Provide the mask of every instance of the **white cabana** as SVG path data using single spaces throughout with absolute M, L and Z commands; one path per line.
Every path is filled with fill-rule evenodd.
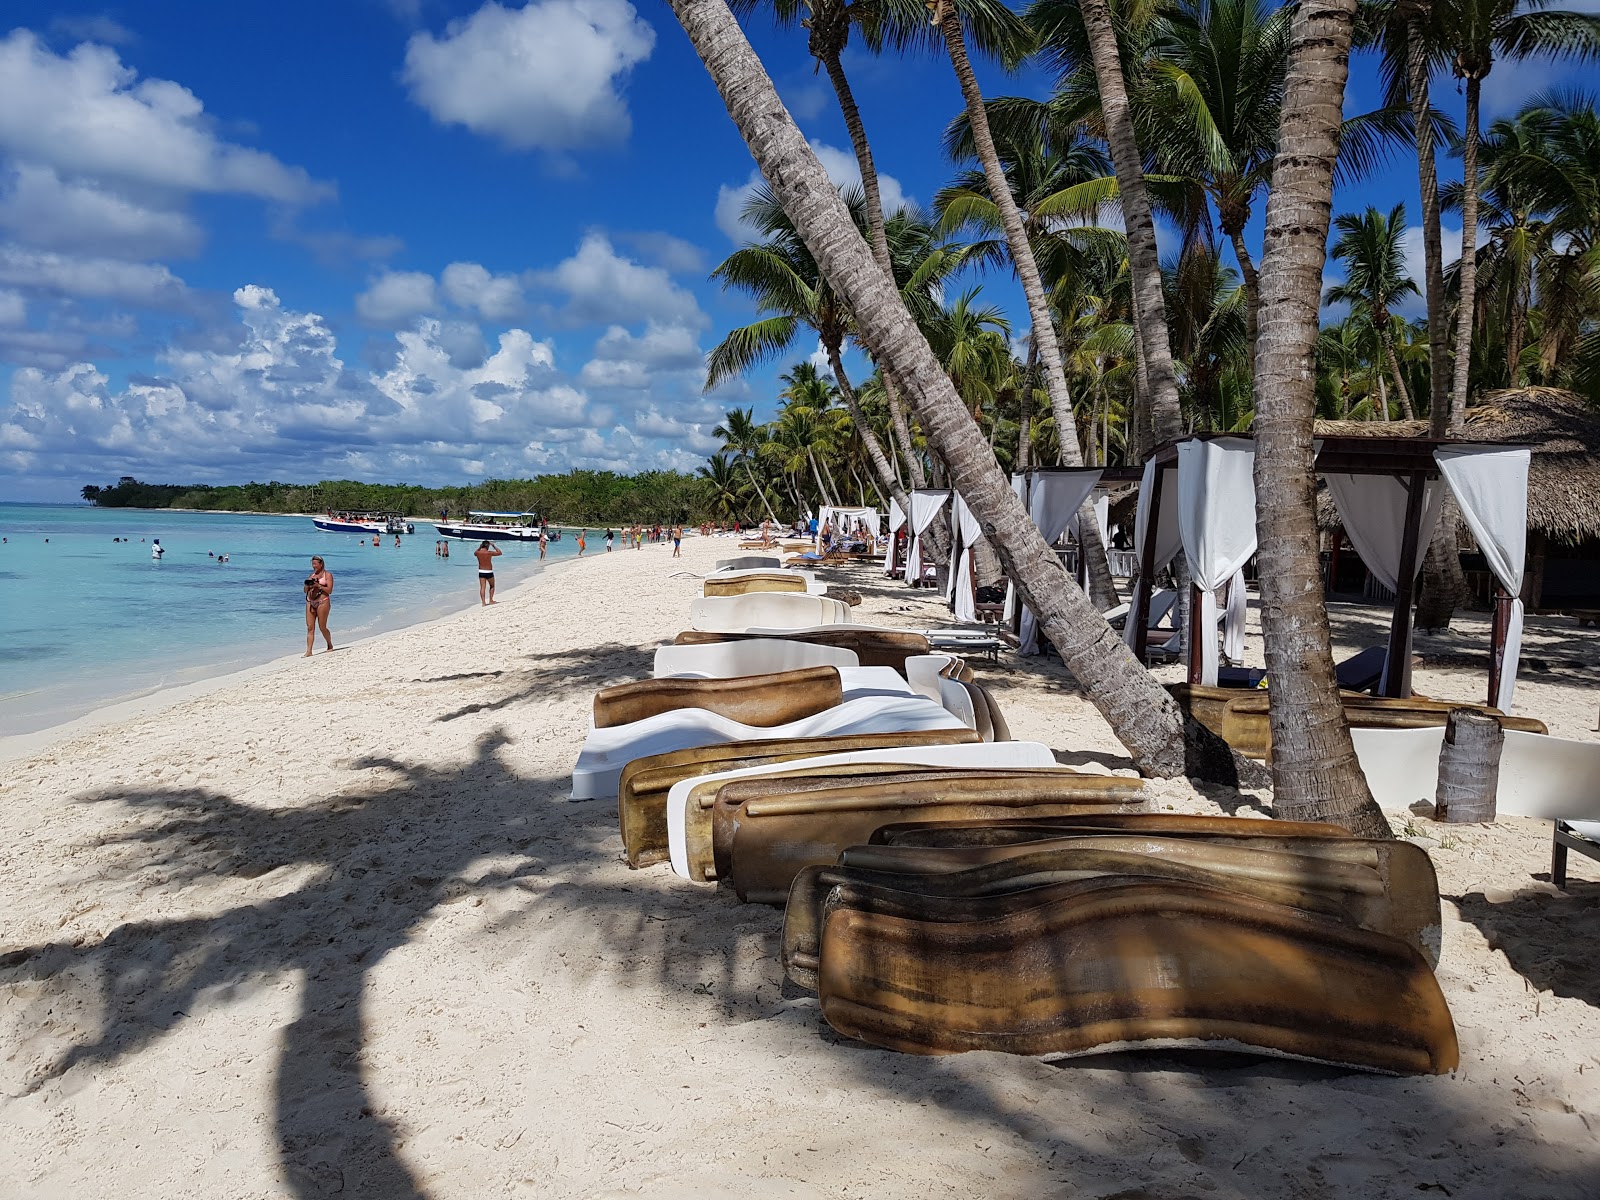
M 905 578 L 908 585 L 919 583 L 923 566 L 921 547 L 922 536 L 950 500 L 951 492 L 947 490 L 931 489 L 919 489 L 912 492 L 910 497 L 912 509 L 910 515 L 911 545 L 908 554 Z
M 975 592 L 974 559 L 973 549 L 983 538 L 982 524 L 958 493 L 955 497 L 955 518 L 953 522 L 956 536 L 952 551 L 952 562 L 947 581 L 946 596 L 958 621 L 973 622 L 977 620 Z
M 898 566 L 898 533 L 907 523 L 907 514 L 903 513 L 897 500 L 891 499 L 888 514 L 888 535 L 884 563 L 885 574 L 892 576 Z
M 1495 649 L 1491 666 L 1491 704 L 1510 712 L 1520 655 L 1524 608 L 1520 595 L 1524 578 L 1527 535 L 1527 481 L 1531 455 L 1528 448 L 1461 447 L 1436 449 L 1434 457 L 1500 588 L 1495 607 Z
M 1230 437 L 1205 440 L 1191 439 L 1178 445 L 1178 522 L 1183 550 L 1199 597 L 1198 631 L 1201 656 L 1200 684 L 1216 686 L 1220 662 L 1215 632 L 1218 621 L 1218 590 L 1234 579 L 1230 595 L 1243 596 L 1242 568 L 1256 550 L 1255 490 L 1253 480 L 1255 449 L 1253 439 Z M 1229 602 L 1229 658 L 1242 658 L 1244 607 Z
M 1153 458 L 1145 463 L 1137 501 L 1135 524 L 1135 552 L 1141 565 L 1140 574 L 1136 581 L 1124 630 L 1124 642 L 1138 653 L 1142 653 L 1151 589 L 1151 577 L 1165 568 L 1183 547 L 1178 519 L 1179 491 L 1163 478 L 1162 464 Z M 1154 548 L 1147 554 L 1147 543 L 1152 543 Z M 1152 522 L 1152 507 L 1156 516 Z
M 1053 547 L 1068 529 L 1099 482 L 1103 472 L 1097 468 L 1040 471 L 1032 473 L 1027 489 L 1026 502 L 1030 516 L 1047 543 Z M 1024 606 L 1021 615 L 1018 653 L 1024 655 L 1036 655 L 1040 653 L 1037 621 L 1033 613 Z
M 831 522 L 835 533 L 835 541 L 840 540 L 839 533 L 842 527 L 846 536 L 852 532 L 858 522 L 864 524 L 870 536 L 875 540 L 881 535 L 881 525 L 877 510 L 871 507 L 823 506 L 819 509 L 814 545 L 820 552 L 823 527 Z

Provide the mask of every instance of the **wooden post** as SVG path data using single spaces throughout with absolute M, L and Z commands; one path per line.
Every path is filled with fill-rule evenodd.
M 1326 592 L 1330 596 L 1338 591 L 1338 579 L 1341 549 L 1344 535 L 1342 528 L 1335 528 L 1332 539 L 1332 548 L 1330 556 L 1329 576 Z
M 1130 607 L 1127 621 L 1136 622 L 1133 651 L 1138 661 L 1143 662 L 1147 651 L 1149 606 L 1153 585 L 1156 534 L 1160 516 L 1162 485 L 1164 471 L 1159 465 L 1152 475 L 1149 515 L 1144 543 L 1140 550 L 1140 580 L 1142 587 L 1138 588 L 1134 603 Z
M 1413 473 L 1410 478 L 1408 496 L 1404 519 L 1402 546 L 1395 592 L 1395 602 L 1388 648 L 1386 676 L 1382 694 L 1391 697 L 1404 697 L 1410 694 L 1409 648 L 1419 540 L 1426 476 L 1421 473 Z
M 1492 596 L 1492 618 L 1487 704 L 1492 707 L 1497 707 L 1504 670 L 1504 661 L 1513 599 L 1496 578 Z
M 1461 708 L 1450 710 L 1440 754 L 1435 815 L 1437 821 L 1455 823 L 1493 822 L 1495 818 L 1498 779 L 1504 734 L 1500 723 L 1495 718 L 1471 709 Z
M 1188 653 L 1188 681 L 1192 686 L 1201 683 L 1203 675 L 1203 649 L 1201 641 L 1203 634 L 1201 626 L 1201 589 L 1191 581 L 1190 587 Z M 1210 635 L 1215 638 L 1215 628 Z

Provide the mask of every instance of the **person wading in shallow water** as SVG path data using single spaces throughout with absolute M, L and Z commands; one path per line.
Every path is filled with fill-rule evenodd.
M 501 550 L 485 538 L 474 553 L 478 564 L 478 576 L 481 605 L 494 604 L 495 579 L 492 558 L 502 554 Z
M 316 631 L 320 628 L 328 651 L 332 651 L 333 647 L 328 629 L 328 618 L 331 606 L 331 596 L 334 586 L 333 575 L 326 569 L 323 557 L 313 556 L 310 561 L 312 573 L 304 582 L 306 605 L 307 648 L 305 654 L 306 658 L 312 655 Z

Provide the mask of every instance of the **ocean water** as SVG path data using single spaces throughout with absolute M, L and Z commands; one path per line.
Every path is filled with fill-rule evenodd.
M 308 517 L 225 514 L 0 503 L 0 664 L 0 736 L 31 732 L 71 719 L 105 704 L 304 652 L 303 584 L 312 554 L 323 555 L 336 581 L 329 628 L 336 646 L 478 603 L 474 543 L 452 541 L 448 560 L 434 555 L 435 531 L 423 520 L 397 549 L 390 535 L 375 549 L 369 538 L 318 531 Z M 537 545 L 502 544 L 495 571 L 501 590 L 539 570 Z M 549 546 L 549 562 L 577 553 L 571 533 Z M 151 561 L 151 541 L 158 537 L 167 551 L 162 561 Z M 209 557 L 227 553 L 228 563 Z

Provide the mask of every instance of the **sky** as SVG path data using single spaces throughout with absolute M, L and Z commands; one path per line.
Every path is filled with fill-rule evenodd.
M 152 482 L 203 483 L 340 478 L 442 485 L 577 469 L 693 469 L 719 446 L 711 430 L 734 404 L 771 415 L 779 372 L 817 349 L 798 341 L 791 359 L 704 393 L 704 354 L 728 331 L 756 315 L 708 275 L 743 239 L 738 208 L 758 176 L 710 81 L 665 4 L 602 0 L 349 0 L 242 5 L 155 0 L 98 6 L 11 0 L 0 28 L 0 500 L 65 501 L 127 473 Z M 853 48 L 845 58 L 879 166 L 886 204 L 927 203 L 952 173 L 939 139 L 961 100 L 948 63 L 932 56 L 881 60 Z M 784 100 L 836 181 L 854 179 L 854 158 L 826 81 L 805 53 L 804 35 L 753 18 L 748 29 Z M 1406 202 L 1410 226 L 1417 222 L 1415 165 L 1404 158 L 1339 191 L 1337 210 Z M 1554 83 L 1584 81 L 1575 67 L 1498 66 L 1484 89 L 1488 120 Z M 1050 76 L 1034 68 L 1013 77 L 980 67 L 985 94 L 1048 95 Z M 1378 99 L 1372 62 L 1357 60 L 1345 109 L 1360 112 Z M 1027 312 L 1008 277 L 977 280 L 1025 332 Z M 1459 116 L 1460 98 L 1448 77 L 1435 84 L 1438 103 Z M 1421 236 L 1407 230 L 1420 278 Z

